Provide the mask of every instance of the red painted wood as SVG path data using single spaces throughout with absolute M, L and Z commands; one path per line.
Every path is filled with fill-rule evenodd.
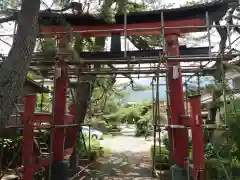
M 48 113 L 34 113 L 34 117 L 33 121 L 36 123 L 49 122 L 50 122 L 52 118 L 52 114 Z M 23 111 L 21 114 L 22 118 L 20 118 L 24 120 L 23 117 Z
M 24 112 L 23 116 L 24 122 L 23 139 L 22 152 L 22 161 L 24 166 L 24 170 L 23 179 L 26 180 L 32 180 L 32 177 L 34 173 L 34 169 L 33 166 L 35 162 L 34 159 L 33 154 L 34 156 L 33 147 L 33 137 L 34 139 L 33 122 L 34 114 L 36 103 L 36 95 L 29 95 L 24 98 Z
M 36 171 L 40 169 L 41 168 L 43 168 L 47 166 L 50 162 L 50 157 L 47 158 L 41 161 L 36 164 L 33 165 L 34 172 L 35 171 Z
M 34 117 L 33 121 L 36 123 L 38 123 L 51 122 L 52 120 L 52 114 L 48 113 L 34 113 Z M 64 124 L 69 124 L 73 123 L 74 116 L 73 118 L 73 116 L 69 114 L 65 114 L 64 119 Z M 23 111 L 21 114 L 21 119 L 23 119 Z
M 120 35 L 124 35 L 124 24 L 117 25 L 112 24 L 114 25 L 91 26 L 73 26 L 71 30 L 80 32 L 82 36 L 88 37 L 92 37 L 111 36 L 112 31 L 113 32 L 117 32 L 122 34 Z M 152 23 L 132 24 L 127 24 L 127 35 L 135 35 L 139 36 L 150 35 L 158 35 L 161 33 L 161 29 L 162 23 L 160 22 L 156 22 Z M 190 19 L 192 20 L 171 21 L 164 22 L 164 26 L 167 27 L 172 27 L 191 26 L 202 26 L 206 24 L 205 20 L 201 19 Z M 178 34 L 192 32 L 197 32 L 202 30 L 196 27 L 190 27 L 188 28 L 165 28 L 164 32 L 165 32 L 166 35 L 171 34 Z M 66 33 L 66 28 L 63 26 L 40 26 L 40 32 L 45 33 L 51 33 L 54 35 L 53 36 L 60 33 Z M 145 30 L 135 30 L 138 28 L 146 28 Z M 147 31 L 147 28 L 157 28 L 159 29 L 148 29 Z
M 60 125 L 64 124 L 65 115 L 66 109 L 66 98 L 67 88 L 68 78 L 64 68 L 62 68 L 60 77 L 56 78 L 55 91 L 55 96 L 54 101 L 55 99 L 54 106 L 54 124 L 56 125 Z M 63 128 L 54 128 L 53 130 L 53 134 L 52 141 L 53 147 L 54 161 L 59 160 L 63 160 L 63 159 L 64 153 L 63 155 L 64 149 L 64 142 L 65 134 L 64 136 L 65 129 Z
M 183 116 L 181 117 L 180 118 L 181 124 L 187 127 L 191 127 L 191 119 L 192 118 Z
M 50 157 L 47 158 L 42 160 L 36 164 L 33 164 L 32 169 L 33 167 L 33 171 L 36 171 L 47 166 L 50 162 L 51 161 Z M 69 149 L 65 149 L 63 153 L 63 156 L 69 156 L 73 151 L 73 149 L 71 148 L 67 148 Z M 54 155 L 53 153 L 53 157 L 54 159 Z
M 36 163 L 36 158 L 33 149 L 34 127 L 34 123 L 39 122 L 50 122 L 52 119 L 52 114 L 44 113 L 34 113 L 35 109 L 36 101 L 36 95 L 25 96 L 24 103 L 24 112 L 21 113 L 24 125 L 23 142 L 23 146 L 22 155 L 23 159 L 24 171 L 23 180 L 32 180 L 32 177 L 35 171 L 49 164 L 50 160 L 51 159 L 47 158 L 41 161 Z M 72 154 L 76 146 L 77 128 L 78 127 L 64 127 L 60 128 L 58 127 L 54 128 L 50 129 L 53 131 L 53 140 L 52 138 L 53 148 L 52 155 L 53 161 L 59 160 L 63 160 L 63 157 Z M 67 82 L 68 82 L 67 78 L 67 74 L 63 67 L 61 70 L 61 76 L 56 79 L 55 93 L 54 120 L 54 125 L 59 125 L 70 124 L 75 123 L 75 113 L 69 114 L 65 114 L 66 102 Z M 71 140 L 73 139 L 71 146 L 64 150 L 65 134 L 66 128 L 72 136 Z
M 69 114 L 68 114 L 64 116 L 64 124 L 73 124 L 74 122 L 74 116 Z
M 50 160 L 50 157 L 47 158 L 42 160 L 36 164 L 33 164 L 33 170 L 36 171 L 47 166 L 50 162 L 51 158 Z M 72 153 L 73 149 L 71 148 L 67 148 L 69 149 L 65 149 L 63 153 L 63 156 L 68 156 Z M 54 158 L 54 153 L 53 156 Z
M 192 153 L 193 157 L 194 173 L 194 178 L 195 180 L 198 176 L 199 169 L 204 170 L 204 142 L 203 131 L 201 113 L 201 107 L 200 96 L 194 96 L 189 98 L 190 104 L 192 132 L 192 149 L 193 149 Z M 202 170 L 200 174 L 200 180 L 204 180 L 204 173 Z
M 180 69 L 180 63 L 178 62 L 169 62 L 169 60 L 167 64 L 168 68 L 168 81 L 169 91 L 170 107 L 171 119 L 169 120 L 169 124 L 178 125 L 183 125 L 181 121 L 181 117 L 180 116 L 185 114 L 184 101 L 184 96 L 182 84 L 182 77 Z M 178 166 L 183 167 L 184 167 L 185 159 L 188 155 L 188 133 L 187 129 L 179 128 L 170 129 L 171 133 L 173 135 L 172 138 L 172 145 L 173 159 Z M 166 36 L 166 48 L 169 56 L 179 56 L 179 48 L 178 35 L 168 35 L 170 36 Z M 173 72 L 172 67 L 174 66 L 178 66 L 179 67 L 178 76 L 180 76 L 176 79 L 173 79 Z

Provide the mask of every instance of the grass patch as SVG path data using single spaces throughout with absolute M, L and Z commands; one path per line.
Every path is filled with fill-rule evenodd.
M 159 147 L 160 146 L 156 145 L 156 150 L 155 154 L 156 162 L 159 163 L 168 163 L 169 161 L 169 152 L 165 147 L 161 147 L 161 152 Z M 151 154 L 152 160 L 154 155 L 153 153 L 154 147 L 152 144 L 151 149 Z
M 95 160 L 99 157 L 109 157 L 112 153 L 111 149 L 109 148 L 102 147 L 100 141 L 95 139 L 96 138 L 90 138 L 90 142 L 88 136 L 84 136 L 84 139 L 82 138 L 80 134 L 79 135 L 77 149 L 79 154 L 81 158 L 85 158 L 88 159 L 90 155 L 91 160 Z M 105 135 L 104 139 L 105 138 L 114 138 L 110 135 Z M 85 140 L 86 150 L 84 147 L 84 142 Z
M 169 165 L 169 152 L 165 147 L 161 147 L 161 151 L 158 145 L 156 145 L 155 160 L 156 163 L 154 168 L 159 169 L 157 170 L 162 170 L 166 169 L 166 170 L 170 168 Z M 152 144 L 151 149 L 151 155 L 153 161 L 154 153 L 154 147 Z
M 103 153 L 102 156 L 106 157 L 111 156 L 112 152 L 113 151 L 109 148 L 102 147 L 104 148 L 102 149 Z

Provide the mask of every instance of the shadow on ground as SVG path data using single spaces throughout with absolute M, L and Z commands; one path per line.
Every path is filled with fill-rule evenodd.
M 148 180 L 152 179 L 152 171 L 151 160 L 150 156 L 148 152 L 144 153 L 143 152 L 139 153 L 128 151 L 124 151 L 126 152 L 112 154 L 111 158 L 107 160 L 100 160 L 88 173 L 88 178 L 86 179 L 101 180 L 106 180 L 104 179 L 111 180 L 143 180 Z

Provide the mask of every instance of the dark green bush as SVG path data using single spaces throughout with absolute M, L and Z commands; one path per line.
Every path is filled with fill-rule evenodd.
M 100 141 L 90 137 L 90 140 L 89 137 L 86 135 L 82 135 L 79 133 L 77 145 L 77 150 L 81 158 L 84 158 L 91 157 L 91 159 L 95 159 L 96 158 L 102 154 L 102 149 L 100 145 Z
M 207 175 L 207 179 L 212 180 L 224 180 L 228 178 L 226 176 L 224 170 L 225 167 L 228 174 L 229 172 L 227 168 L 228 167 L 229 163 L 227 160 L 221 160 L 221 161 L 217 158 L 211 158 L 209 159 L 205 159 L 205 166 Z M 223 169 L 223 165 L 224 167 L 224 168 Z
M 17 138 L 8 139 L 4 139 L 0 138 L 0 150 L 2 158 L 0 163 L 1 163 L 3 168 L 9 165 L 11 166 L 9 167 L 13 167 L 13 168 L 18 166 L 21 165 L 21 157 L 22 141 L 22 137 L 20 136 L 15 137 Z M 14 159 L 12 158 L 15 157 Z M 10 163 L 11 161 L 11 165 Z
M 163 139 L 163 143 L 167 150 L 169 150 L 169 140 L 167 136 L 166 135 Z
M 161 147 L 161 151 L 158 145 L 156 145 L 156 149 L 155 154 L 156 162 L 163 163 L 168 163 L 169 161 L 169 152 L 165 147 Z M 151 149 L 151 155 L 152 159 L 154 154 L 153 153 L 154 147 L 152 144 Z
M 136 124 L 136 129 L 135 136 L 139 137 L 142 136 L 146 135 L 146 134 L 148 130 L 148 122 L 143 120 L 139 120 Z

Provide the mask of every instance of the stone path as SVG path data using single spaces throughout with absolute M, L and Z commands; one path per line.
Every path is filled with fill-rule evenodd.
M 90 171 L 86 179 L 99 180 L 153 180 L 152 175 L 152 163 L 150 154 L 150 150 L 151 142 L 143 140 L 145 139 L 143 138 L 130 137 L 121 136 L 110 139 L 104 140 L 101 144 L 105 147 L 111 148 L 112 152 L 111 157 L 107 159 L 105 158 L 100 160 L 96 167 Z
M 90 179 L 90 177 L 94 180 L 148 180 L 155 179 L 151 177 L 151 159 L 148 153 L 147 153 L 125 152 L 123 153 L 114 153 L 110 159 L 111 160 L 102 159 L 99 163 L 95 169 L 90 171 L 87 179 Z

